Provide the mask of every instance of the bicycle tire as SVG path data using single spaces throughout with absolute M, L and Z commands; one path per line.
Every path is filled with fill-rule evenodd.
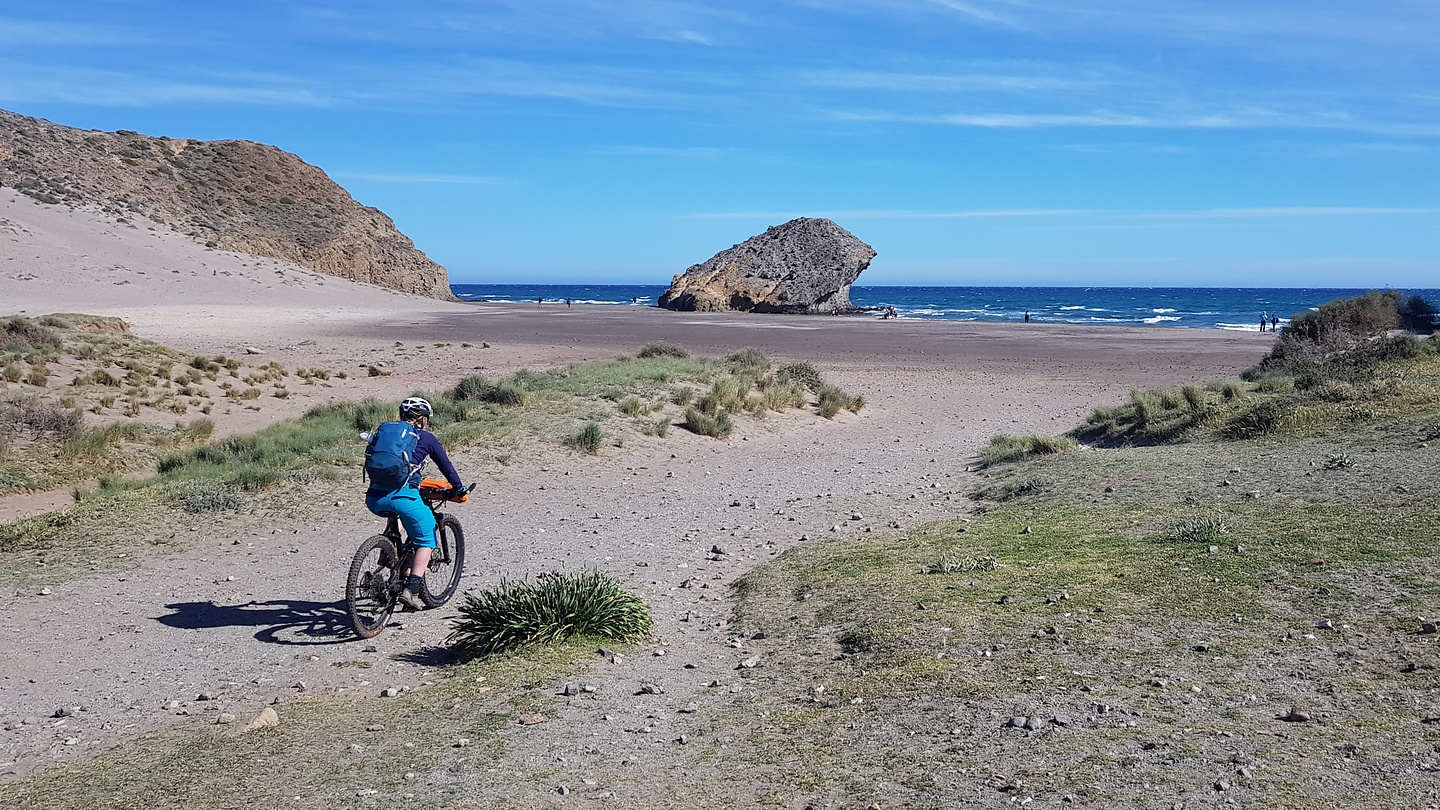
M 433 553 L 424 578 L 420 596 L 429 608 L 439 607 L 448 602 L 458 590 L 463 572 L 465 549 L 463 528 L 457 518 L 449 514 L 441 515 L 437 529 L 437 547 Z
M 372 638 L 380 633 L 397 605 L 391 586 L 397 576 L 398 552 L 391 539 L 382 534 L 373 536 L 362 543 L 352 561 L 347 579 L 346 596 L 347 612 L 354 630 L 361 638 Z

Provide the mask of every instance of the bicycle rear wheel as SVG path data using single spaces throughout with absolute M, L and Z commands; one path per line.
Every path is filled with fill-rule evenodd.
M 458 590 L 463 571 L 465 549 L 463 528 L 457 518 L 448 514 L 439 515 L 440 520 L 437 529 L 437 547 L 433 553 L 425 575 L 421 597 L 429 607 L 438 607 L 449 601 Z
M 393 542 L 386 535 L 376 535 L 367 539 L 358 549 L 350 567 L 346 590 L 347 611 L 356 634 L 364 638 L 371 638 L 381 632 L 395 607 L 395 597 L 391 587 L 400 574 L 397 569 L 398 553 Z

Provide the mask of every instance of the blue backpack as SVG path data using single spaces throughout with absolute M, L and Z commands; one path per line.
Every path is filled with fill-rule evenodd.
M 413 463 L 419 435 L 415 428 L 402 420 L 382 423 L 371 437 L 366 451 L 364 474 L 375 488 L 392 492 L 405 487 L 410 477 L 420 466 Z

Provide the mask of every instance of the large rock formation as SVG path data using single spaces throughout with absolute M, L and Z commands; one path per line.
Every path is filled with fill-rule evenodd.
M 10 186 L 41 202 L 74 206 L 93 205 L 118 218 L 134 213 L 170 227 L 209 246 L 289 261 L 319 272 L 436 298 L 453 298 L 445 268 L 425 257 L 382 211 L 359 204 L 321 170 L 276 147 L 247 141 L 200 141 L 150 137 L 123 130 L 113 133 L 80 130 L 0 110 L 0 185 Z
M 671 286 L 659 299 L 660 306 L 676 310 L 717 311 L 745 311 L 775 313 L 828 313 L 837 307 L 843 311 L 854 309 L 848 297 L 851 286 L 877 253 L 871 247 L 828 219 L 799 218 L 770 229 L 674 276 Z

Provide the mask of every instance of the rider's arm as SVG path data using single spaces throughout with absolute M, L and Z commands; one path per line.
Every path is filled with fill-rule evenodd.
M 463 486 L 461 479 L 440 442 L 433 434 L 427 431 L 420 431 L 420 437 L 416 448 L 424 451 L 422 459 L 426 457 L 433 458 L 439 470 L 445 477 L 452 487 L 459 488 Z

